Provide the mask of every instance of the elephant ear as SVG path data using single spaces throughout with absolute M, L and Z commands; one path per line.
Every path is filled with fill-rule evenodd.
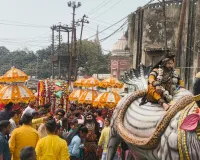
M 192 114 L 188 116 L 184 119 L 184 120 L 180 127 L 182 129 L 188 131 L 192 131 L 196 129 L 198 124 L 198 122 L 200 118 L 199 114 Z

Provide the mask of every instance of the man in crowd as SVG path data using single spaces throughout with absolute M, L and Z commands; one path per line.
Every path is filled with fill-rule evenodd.
M 20 155 L 20 160 L 36 160 L 36 153 L 34 148 L 30 146 L 26 147 L 25 147 L 21 150 Z
M 10 112 L 12 111 L 13 103 L 11 103 L 11 102 L 7 104 L 4 108 L 4 110 L 0 111 L 0 120 L 8 120 L 12 117 L 10 117 Z
M 88 131 L 89 130 L 85 127 L 81 127 L 83 128 L 80 128 L 79 132 L 73 137 L 71 143 L 70 142 L 69 146 L 70 160 L 77 160 L 81 158 L 80 156 L 81 156 L 80 152 L 81 140 L 82 139 L 86 138 Z
M 49 135 L 39 140 L 37 146 L 36 145 L 36 150 L 37 160 L 69 160 L 70 158 L 68 151 L 68 147 L 66 141 L 62 139 L 57 135 L 56 136 L 57 125 L 55 119 L 51 118 L 49 118 L 45 124 L 48 134 Z
M 56 122 L 57 123 L 61 123 L 61 120 L 64 116 L 65 115 L 65 111 L 61 109 L 58 109 L 56 112 L 55 118 Z M 62 125 L 63 124 L 61 124 L 61 125 Z
M 97 111 L 97 115 L 96 120 L 99 124 L 100 130 L 103 128 L 104 120 L 102 116 L 102 110 L 98 109 Z
M 10 132 L 10 122 L 7 120 L 1 120 L 0 123 L 0 160 L 11 160 L 11 157 L 9 149 L 8 142 L 5 135 L 9 134 Z
M 12 154 L 12 160 L 20 160 L 20 153 L 21 149 L 25 147 L 26 146 L 31 146 L 35 148 L 37 143 L 39 139 L 39 136 L 37 132 L 31 125 L 32 125 L 32 121 L 33 117 L 32 114 L 28 113 L 25 113 L 22 118 L 22 126 L 19 126 L 21 127 L 15 129 L 12 133 L 9 144 L 10 150 Z
M 109 139 L 110 127 L 110 119 L 106 118 L 104 124 L 105 126 L 101 133 L 101 134 L 98 144 L 98 150 L 101 150 L 103 144 L 103 150 L 102 159 L 100 160 L 106 160 L 107 152 L 107 148 Z M 117 160 L 117 154 L 114 158 L 114 160 Z
M 32 114 L 32 113 L 37 111 L 35 109 L 36 101 L 32 101 L 34 102 L 30 102 L 28 106 L 29 107 L 25 107 L 27 108 L 23 111 L 22 116 L 26 113 L 28 113 Z
M 11 117 L 9 121 L 10 121 L 11 128 L 10 135 L 12 132 L 17 126 L 15 122 L 15 120 L 17 117 L 17 113 L 14 111 L 13 110 L 10 114 L 10 118 Z

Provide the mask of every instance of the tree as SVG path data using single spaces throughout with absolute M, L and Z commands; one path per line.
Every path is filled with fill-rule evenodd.
M 51 75 L 51 46 L 46 47 L 48 48 L 38 50 L 35 52 L 28 50 L 29 49 L 18 50 L 11 52 L 5 47 L 1 45 L 0 50 L 0 57 L 1 55 L 0 64 L 0 74 L 2 75 L 7 71 L 13 66 L 14 66 L 22 70 L 31 76 L 36 76 L 36 70 L 38 70 L 38 78 L 40 79 L 49 78 Z M 109 73 L 110 67 L 110 54 L 106 55 L 102 54 L 101 46 L 95 42 L 83 40 L 82 43 L 81 51 L 79 59 L 79 67 L 82 67 L 85 75 L 88 75 L 104 73 Z M 69 55 L 67 45 L 66 43 L 62 43 L 59 51 L 57 47 L 54 53 L 64 55 Z M 63 72 L 67 70 L 68 66 L 64 66 L 61 70 L 61 72 Z M 58 75 L 58 71 L 56 68 L 55 73 L 55 75 Z M 79 48 L 79 42 L 77 42 L 77 48 Z

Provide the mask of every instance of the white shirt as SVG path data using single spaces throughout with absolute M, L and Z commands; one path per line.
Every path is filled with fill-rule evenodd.
M 22 116 L 26 113 L 30 113 L 31 114 L 36 111 L 36 110 L 32 108 L 29 106 L 23 111 Z
M 99 123 L 100 128 L 103 128 L 103 122 L 100 120 L 96 121 Z
M 84 124 L 84 116 L 81 115 L 81 119 L 77 119 L 79 125 L 80 124 Z
M 10 134 L 11 134 L 13 130 L 17 127 L 15 122 L 12 118 L 8 121 L 10 121 L 11 129 Z

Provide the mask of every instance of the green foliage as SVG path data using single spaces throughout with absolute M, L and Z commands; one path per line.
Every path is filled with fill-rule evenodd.
M 22 70 L 31 76 L 36 76 L 36 70 L 38 70 L 38 77 L 39 79 L 48 78 L 51 76 L 51 72 L 52 68 L 51 63 L 51 48 L 50 46 L 44 49 L 41 49 L 35 52 L 31 51 L 27 49 L 22 50 L 18 50 L 11 52 L 5 47 L 1 45 L 0 50 L 0 75 L 2 75 L 7 71 L 13 66 L 14 66 Z M 106 55 L 102 54 L 101 46 L 98 44 L 94 42 L 84 40 L 83 42 L 82 40 L 82 45 L 80 50 L 79 67 L 82 67 L 84 70 L 83 75 L 91 75 L 96 73 L 100 74 L 101 73 L 109 73 L 110 67 L 110 54 Z M 67 44 L 63 43 L 64 44 L 61 44 L 60 52 L 58 48 L 56 49 L 55 53 L 58 53 L 62 55 L 69 55 L 67 51 Z M 62 70 L 61 68 L 61 73 L 65 71 L 68 67 L 69 66 L 64 66 Z M 79 51 L 79 42 L 77 42 L 77 54 Z M 58 75 L 58 68 L 56 68 L 55 71 L 55 75 Z M 38 69 L 37 66 L 37 62 L 38 64 Z

